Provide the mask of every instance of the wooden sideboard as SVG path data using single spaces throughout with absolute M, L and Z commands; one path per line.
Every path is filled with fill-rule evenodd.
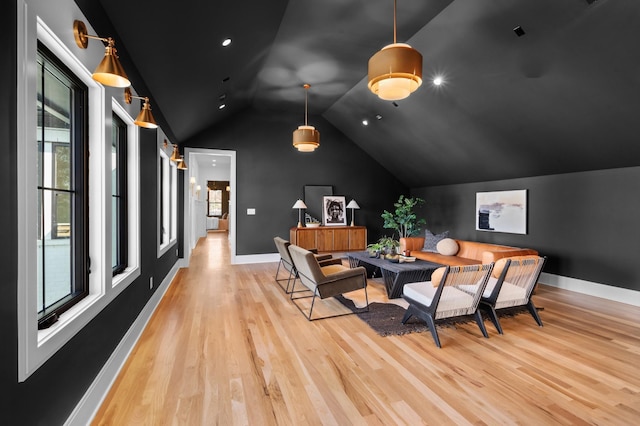
M 295 227 L 290 229 L 290 243 L 308 249 L 315 248 L 320 252 L 351 251 L 360 251 L 366 249 L 367 241 L 367 229 L 363 226 L 322 226 L 313 228 L 302 227 L 300 228 Z

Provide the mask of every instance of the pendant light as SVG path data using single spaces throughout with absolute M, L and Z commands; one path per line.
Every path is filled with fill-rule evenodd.
M 421 54 L 406 43 L 396 43 L 396 0 L 394 0 L 394 11 L 393 44 L 387 45 L 371 57 L 368 64 L 368 88 L 381 99 L 393 101 L 404 99 L 420 87 L 422 83 L 422 67 L 423 59 Z
M 77 45 L 82 49 L 86 49 L 88 45 L 88 38 L 97 39 L 107 43 L 105 47 L 105 55 L 100 63 L 92 75 L 93 79 L 104 85 L 122 88 L 129 87 L 131 84 L 118 58 L 114 40 L 110 37 L 104 38 L 88 34 L 86 26 L 83 21 L 75 20 L 73 26 L 74 37 Z
M 133 98 L 138 99 L 144 100 L 143 106 L 134 123 L 135 124 L 141 127 L 153 129 L 157 128 L 158 126 L 151 112 L 151 109 L 148 97 L 141 97 L 132 95 L 130 88 L 126 87 L 124 92 L 125 102 L 130 105 Z
M 305 124 L 298 127 L 298 129 L 293 132 L 293 146 L 301 152 L 312 152 L 319 147 L 320 134 L 314 127 L 307 124 L 307 105 L 308 99 L 307 95 L 310 84 L 304 84 L 303 86 L 305 90 Z

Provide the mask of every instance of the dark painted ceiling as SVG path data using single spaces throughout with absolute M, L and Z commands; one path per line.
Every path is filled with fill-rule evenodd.
M 481 181 L 640 165 L 640 52 L 639 48 L 640 1 L 631 0 L 398 0 L 398 42 L 408 42 L 424 56 L 424 84 L 412 96 L 393 105 L 374 96 L 366 87 L 367 59 L 393 39 L 393 0 L 236 0 L 232 1 L 168 0 L 145 1 L 100 0 L 125 50 L 144 81 L 155 110 L 159 111 L 180 144 L 248 107 L 303 116 L 304 92 L 300 85 L 309 82 L 309 116 L 319 113 L 410 187 Z M 437 88 L 430 79 L 441 74 L 446 82 Z M 220 46 L 226 36 L 234 39 L 230 48 Z M 518 38 L 512 28 L 521 26 L 526 34 Z M 221 95 L 227 107 L 219 111 Z M 362 119 L 369 119 L 369 126 L 362 126 Z

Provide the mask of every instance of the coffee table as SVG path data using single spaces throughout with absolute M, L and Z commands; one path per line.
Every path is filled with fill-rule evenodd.
M 369 252 L 351 252 L 347 253 L 350 267 L 364 266 L 371 277 L 375 276 L 376 271 L 380 269 L 385 284 L 387 295 L 390 299 L 401 297 L 404 284 L 414 282 L 429 281 L 434 270 L 442 266 L 441 264 L 420 260 L 415 260 L 414 262 L 394 263 L 386 259 L 369 257 Z

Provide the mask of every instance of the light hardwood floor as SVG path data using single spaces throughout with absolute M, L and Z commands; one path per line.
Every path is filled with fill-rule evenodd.
M 490 339 L 484 339 L 474 323 L 439 330 L 443 348 L 438 350 L 429 333 L 380 337 L 354 315 L 308 322 L 274 281 L 277 263 L 230 266 L 226 234 L 211 234 L 201 239 L 192 256 L 190 267 L 180 270 L 96 416 L 93 424 L 106 425 L 241 425 L 370 424 L 375 425 L 416 424 L 524 424 L 528 425 L 569 424 L 629 425 L 640 424 L 640 308 L 544 286 L 539 287 L 533 299 L 540 308 L 544 327 L 539 328 L 529 314 L 504 319 L 502 337 L 487 320 Z M 370 285 L 373 298 L 383 298 L 380 283 L 374 280 Z

